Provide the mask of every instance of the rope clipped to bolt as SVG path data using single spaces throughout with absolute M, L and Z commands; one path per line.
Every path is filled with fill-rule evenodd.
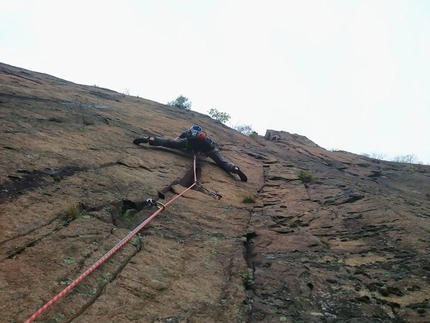
M 194 153 L 194 182 L 196 185 L 198 187 L 209 193 L 213 198 L 220 200 L 222 197 L 222 195 L 215 192 L 204 187 L 203 186 L 197 179 L 196 172 L 197 167 L 196 158 L 196 153 Z
M 190 190 L 197 185 L 196 164 L 196 154 L 194 154 L 193 168 L 194 174 L 194 182 L 190 186 L 167 202 L 163 204 L 151 198 L 146 200 L 148 203 L 158 207 L 158 210 L 155 212 L 132 231 L 97 261 L 86 271 L 68 286 L 43 306 L 28 319 L 25 323 L 31 323 L 41 314 L 54 303 L 68 292 L 73 288 L 87 276 L 102 264 L 118 250 L 123 246 L 143 228 L 154 218 L 166 208 L 170 204 L 185 193 Z

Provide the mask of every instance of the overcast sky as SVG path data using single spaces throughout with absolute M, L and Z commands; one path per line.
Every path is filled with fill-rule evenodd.
M 171 101 L 181 94 L 189 98 L 192 103 L 192 110 L 207 114 L 211 107 L 231 115 L 230 126 L 238 124 L 250 125 L 262 136 L 268 128 L 303 135 L 324 148 L 383 155 L 389 160 L 398 155 L 415 154 L 421 162 L 430 163 L 430 0 L 358 0 L 296 1 L 283 0 L 247 1 L 227 0 L 102 0 L 69 1 L 61 0 L 0 0 L 0 62 L 48 74 L 80 84 L 94 85 L 164 103 Z

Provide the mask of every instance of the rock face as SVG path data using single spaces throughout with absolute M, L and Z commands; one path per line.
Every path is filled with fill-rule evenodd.
M 0 322 L 24 322 L 97 262 L 159 208 L 147 202 L 149 198 L 169 205 L 122 247 L 37 317 L 34 322 L 149 322 L 153 323 L 246 322 L 429 322 L 430 300 L 430 167 L 374 160 L 342 151 L 327 151 L 305 137 L 281 131 L 268 130 L 269 141 L 261 136 L 247 137 L 206 116 L 96 87 L 79 85 L 47 75 L 0 64 L 0 215 Z M 249 176 L 246 183 L 220 169 L 208 158 L 197 155 L 197 176 L 199 185 L 169 203 L 193 182 L 193 154 L 160 147 L 132 145 L 132 140 L 141 134 L 175 137 L 194 123 L 199 123 L 212 138 L 222 143 L 222 156 L 238 165 Z M 221 199 L 214 198 L 214 193 L 222 195 Z

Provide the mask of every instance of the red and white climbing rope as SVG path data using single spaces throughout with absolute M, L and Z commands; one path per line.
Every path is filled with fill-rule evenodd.
M 191 189 L 197 184 L 196 165 L 196 155 L 194 155 L 193 169 L 194 171 L 194 181 L 192 185 L 191 185 L 179 194 L 175 196 L 165 204 L 157 203 L 161 205 L 161 207 L 132 231 L 125 237 L 116 245 L 96 262 L 86 271 L 80 276 L 57 295 L 48 302 L 30 317 L 25 323 L 30 323 L 32 322 L 49 307 L 55 302 L 63 296 L 80 282 L 103 263 L 130 240 L 134 236 L 154 218 L 170 204 L 175 200 Z

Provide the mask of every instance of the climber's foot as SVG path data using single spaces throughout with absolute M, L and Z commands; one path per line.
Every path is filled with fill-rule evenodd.
M 150 137 L 140 137 L 142 138 L 137 138 L 133 140 L 133 144 L 139 145 L 141 143 L 148 143 L 150 141 Z
M 241 180 L 242 181 L 247 182 L 247 176 L 239 169 L 240 168 L 236 166 L 235 168 L 234 166 L 233 173 L 234 173 L 238 174 Z

